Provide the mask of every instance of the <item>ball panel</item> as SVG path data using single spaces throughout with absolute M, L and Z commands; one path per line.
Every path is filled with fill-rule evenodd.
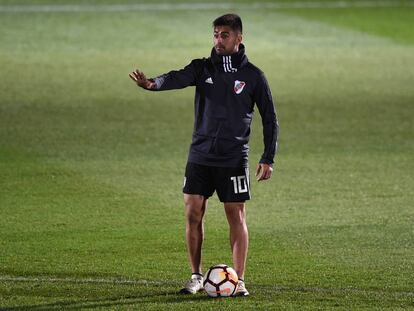
M 211 297 L 218 297 L 216 286 L 213 285 L 209 282 L 205 284 L 204 287 L 205 292 Z
M 219 291 L 218 289 L 217 293 L 224 297 L 228 297 L 233 295 L 235 291 L 237 286 L 232 283 L 228 281 L 223 284 L 219 286 Z
M 227 267 L 226 270 L 228 274 L 227 275 L 229 280 L 234 282 L 237 284 L 238 282 L 238 276 L 236 272 L 233 268 L 229 267 Z
M 226 280 L 227 274 L 225 270 L 221 267 L 215 267 L 210 270 L 209 278 L 213 283 L 218 284 Z

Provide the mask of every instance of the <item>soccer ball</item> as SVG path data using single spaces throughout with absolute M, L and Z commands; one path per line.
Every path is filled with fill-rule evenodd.
M 219 264 L 211 267 L 205 274 L 203 284 L 206 292 L 210 297 L 228 297 L 233 295 L 236 291 L 238 284 L 238 278 L 237 274 L 234 269 L 224 264 Z

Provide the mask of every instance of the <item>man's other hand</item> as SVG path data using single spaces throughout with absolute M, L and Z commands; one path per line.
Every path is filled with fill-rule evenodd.
M 268 164 L 263 163 L 259 163 L 257 166 L 256 171 L 256 175 L 257 181 L 260 181 L 269 179 L 271 177 L 273 170 L 272 166 Z
M 129 77 L 139 86 L 145 89 L 155 89 L 156 87 L 156 83 L 152 80 L 148 80 L 143 72 L 142 72 L 138 69 L 136 69 L 136 70 L 129 74 Z

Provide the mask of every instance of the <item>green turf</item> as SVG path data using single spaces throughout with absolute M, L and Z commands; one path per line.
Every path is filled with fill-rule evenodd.
M 386 38 L 401 43 L 410 44 L 414 44 L 414 33 L 412 29 L 414 26 L 413 18 L 414 12 L 414 7 L 404 7 L 404 10 L 400 7 L 391 7 L 386 8 L 353 8 L 333 9 L 315 10 L 297 9 L 289 10 L 291 13 L 320 22 L 325 22 L 334 25 L 348 28 Z M 376 22 L 371 22 L 374 17 Z
M 182 177 L 192 130 L 194 89 L 157 93 L 138 91 L 128 77 L 128 72 L 137 66 L 152 75 L 183 66 L 193 58 L 208 55 L 211 47 L 211 21 L 223 12 L 219 10 L 158 12 L 0 13 L 0 309 L 21 310 L 96 309 L 130 310 L 215 310 L 219 309 L 268 310 L 414 310 L 413 152 L 414 50 L 410 25 L 414 10 L 403 7 L 388 9 L 240 10 L 245 26 L 245 41 L 250 59 L 265 71 L 276 99 L 281 129 L 280 148 L 274 178 L 266 183 L 252 183 L 253 199 L 247 204 L 251 241 L 246 281 L 252 296 L 247 299 L 213 300 L 202 294 L 184 298 L 175 294 L 189 274 L 184 241 L 184 216 L 181 192 Z M 215 196 L 211 201 L 206 217 L 205 266 L 223 262 L 231 264 L 227 227 L 222 207 Z M 256 114 L 252 137 L 250 162 L 252 170 L 262 151 L 260 119 Z

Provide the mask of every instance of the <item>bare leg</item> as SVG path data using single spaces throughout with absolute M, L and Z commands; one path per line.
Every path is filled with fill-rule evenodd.
M 187 249 L 188 255 L 192 270 L 192 273 L 202 273 L 201 266 L 201 253 L 202 245 L 204 237 L 204 229 L 203 218 L 207 204 L 207 200 L 204 196 L 198 195 L 184 194 L 184 198 L 186 217 L 186 235 Z
M 248 249 L 248 231 L 246 221 L 245 203 L 233 202 L 225 203 L 224 202 L 224 206 L 227 218 L 230 228 L 230 241 L 233 258 L 233 262 L 234 268 L 237 273 L 240 279 L 244 279 L 244 275 L 247 255 Z

